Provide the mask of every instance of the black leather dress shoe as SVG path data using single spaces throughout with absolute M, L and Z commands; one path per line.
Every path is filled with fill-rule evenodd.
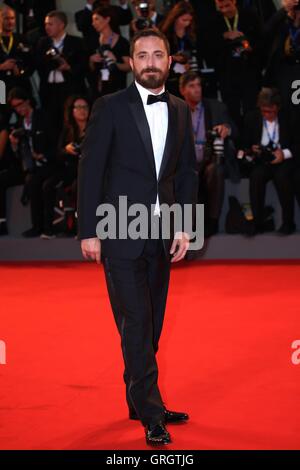
M 179 423 L 188 421 L 189 417 L 189 415 L 185 413 L 172 411 L 165 409 L 164 412 L 165 422 L 166 424 L 173 423 Z M 129 419 L 133 420 L 137 420 L 139 419 L 136 413 L 132 411 L 129 414 Z
M 171 440 L 170 435 L 166 428 L 164 423 L 163 422 L 159 422 L 159 423 L 153 425 L 149 425 L 145 426 L 146 438 L 146 443 L 151 446 L 164 445 L 171 443 Z

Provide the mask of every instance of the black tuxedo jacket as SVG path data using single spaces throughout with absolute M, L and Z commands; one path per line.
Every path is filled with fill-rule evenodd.
M 279 141 L 282 149 L 289 149 L 293 155 L 294 164 L 300 161 L 300 140 L 298 127 L 299 126 L 295 119 L 291 119 L 288 114 L 281 111 L 278 116 L 279 128 Z M 254 145 L 260 145 L 263 131 L 263 119 L 259 110 L 256 110 L 249 113 L 245 118 L 243 138 L 243 149 L 250 149 Z
M 127 195 L 129 206 L 134 203 L 144 203 L 150 212 L 151 204 L 155 204 L 158 191 L 160 203 L 171 205 L 175 202 L 182 204 L 195 204 L 197 200 L 197 180 L 196 161 L 190 111 L 185 102 L 171 94 L 168 105 L 169 119 L 167 137 L 160 172 L 157 179 L 150 131 L 142 101 L 136 86 L 132 84 L 129 88 L 100 98 L 95 102 L 82 147 L 82 158 L 79 164 L 78 205 L 79 239 L 96 237 L 96 226 L 99 219 L 96 215 L 96 207 L 103 202 L 109 202 L 115 206 L 118 214 L 117 204 L 119 196 Z M 102 251 L 104 255 L 132 259 L 138 258 L 146 240 L 116 239 L 107 239 L 102 241 Z M 170 239 L 163 242 L 167 256 L 174 236 L 174 227 L 170 226 Z

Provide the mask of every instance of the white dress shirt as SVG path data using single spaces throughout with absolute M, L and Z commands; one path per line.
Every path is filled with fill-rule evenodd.
M 58 70 L 53 70 L 49 72 L 48 83 L 64 83 L 64 77 L 62 72 Z M 64 42 L 66 35 L 66 33 L 65 33 L 62 38 L 61 38 L 57 41 L 53 40 L 53 45 L 61 54 L 64 46 Z
M 279 140 L 280 136 L 279 135 L 279 124 L 277 119 L 273 121 L 267 121 L 269 120 L 263 121 L 266 123 L 267 129 L 266 128 L 264 124 L 263 126 L 263 130 L 262 134 L 261 145 L 266 146 L 267 146 L 270 140 L 270 137 L 272 137 L 272 141 L 276 144 L 277 144 L 279 148 L 281 148 Z M 282 149 L 283 155 L 284 155 L 284 159 L 287 159 L 292 158 L 292 154 L 290 150 L 288 149 Z
M 160 102 L 149 105 L 147 103 L 148 95 L 154 95 L 156 94 L 151 92 L 136 82 L 135 83 L 140 94 L 143 104 L 149 126 L 150 130 L 152 144 L 155 161 L 157 179 L 159 174 L 160 169 L 165 146 L 168 128 L 168 106 L 166 102 Z M 155 206 L 154 215 L 160 215 L 159 197 L 157 193 L 156 205 Z M 159 94 L 164 92 L 166 88 L 163 88 Z

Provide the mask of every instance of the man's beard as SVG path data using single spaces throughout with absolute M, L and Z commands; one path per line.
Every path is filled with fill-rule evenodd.
M 135 76 L 136 81 L 142 86 L 145 88 L 150 89 L 157 89 L 163 86 L 165 83 L 169 75 L 169 69 L 165 70 L 165 71 L 155 68 L 150 68 L 146 69 L 143 69 L 140 74 L 135 70 L 133 71 Z M 145 72 L 157 72 L 157 74 L 155 75 L 151 75 L 147 77 L 145 77 Z

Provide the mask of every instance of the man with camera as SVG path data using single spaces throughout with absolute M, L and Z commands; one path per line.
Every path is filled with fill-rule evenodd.
M 282 210 L 282 224 L 277 233 L 283 235 L 289 235 L 295 231 L 294 216 L 294 196 L 292 184 L 292 172 L 295 160 L 299 160 L 300 150 L 300 143 L 298 123 L 292 120 L 281 108 L 281 100 L 278 90 L 269 88 L 263 88 L 258 97 L 258 109 L 248 114 L 245 120 L 243 140 L 243 151 L 239 152 L 239 156 L 248 170 L 250 185 L 250 199 L 255 225 L 256 233 L 262 233 L 267 230 L 264 221 L 264 210 L 266 185 L 269 180 L 273 181 L 278 195 Z
M 215 0 L 216 6 L 219 13 L 214 30 L 215 36 L 214 42 L 217 72 L 220 80 L 220 88 L 223 100 L 227 106 L 230 113 L 236 124 L 241 128 L 243 115 L 255 107 L 256 99 L 259 88 L 260 64 L 259 48 L 261 36 L 261 25 L 257 14 L 251 9 L 245 9 L 238 7 L 236 0 Z
M 51 143 L 47 126 L 46 126 L 43 114 L 40 110 L 35 109 L 33 101 L 29 93 L 25 90 L 14 88 L 10 92 L 8 96 L 8 103 L 12 110 L 16 113 L 18 118 L 17 122 L 9 136 L 11 145 L 14 155 L 7 169 L 0 173 L 0 219 L 2 222 L 2 233 L 4 233 L 3 227 L 7 233 L 6 220 L 6 189 L 11 186 L 25 183 L 22 199 L 22 203 L 26 205 L 30 200 L 32 224 L 32 228 L 24 232 L 22 236 L 29 237 L 33 237 L 40 236 L 43 232 L 45 213 L 43 202 L 43 185 L 45 181 L 50 175 L 52 170 L 52 166 L 51 162 L 52 158 Z
M 67 34 L 66 30 L 67 22 L 67 17 L 65 13 L 60 11 L 52 11 L 45 17 L 45 28 L 47 35 L 39 40 L 36 52 L 36 64 L 40 79 L 40 95 L 42 106 L 46 111 L 49 122 L 53 130 L 53 137 L 57 138 L 59 132 L 62 126 L 63 116 L 63 109 L 66 98 L 73 94 L 86 92 L 85 79 L 88 61 L 87 52 L 83 40 L 80 38 Z
M 136 18 L 132 21 L 130 29 L 131 31 L 131 35 L 133 35 L 139 31 L 144 29 L 151 28 L 157 28 L 162 21 L 164 17 L 156 11 L 156 7 L 155 0 L 150 0 L 142 1 L 136 0 L 133 2 L 136 14 Z
M 299 0 L 285 0 L 282 2 L 283 8 L 278 11 L 265 26 L 265 38 L 270 44 L 266 67 L 266 72 L 264 80 L 265 86 L 278 88 L 280 92 L 283 104 L 286 110 L 293 114 L 295 119 L 300 119 L 300 107 L 292 102 L 292 95 L 294 91 L 292 87 L 293 82 L 300 79 L 300 4 Z
M 29 78 L 33 71 L 33 60 L 31 51 L 21 34 L 15 33 L 16 23 L 16 14 L 14 10 L 8 6 L 4 6 L 0 12 L 1 31 L 0 34 L 0 80 L 5 81 L 7 93 L 13 88 L 17 86 L 31 90 L 31 87 Z
M 236 132 L 235 127 L 229 116 L 225 105 L 217 100 L 203 98 L 202 93 L 202 79 L 198 73 L 190 71 L 182 75 L 180 79 L 180 92 L 189 106 L 192 114 L 192 119 L 195 142 L 196 157 L 199 174 L 199 202 L 205 203 L 205 236 L 208 237 L 218 233 L 218 222 L 222 207 L 224 195 L 224 184 L 225 166 L 234 153 L 234 147 L 231 138 L 236 136 Z

